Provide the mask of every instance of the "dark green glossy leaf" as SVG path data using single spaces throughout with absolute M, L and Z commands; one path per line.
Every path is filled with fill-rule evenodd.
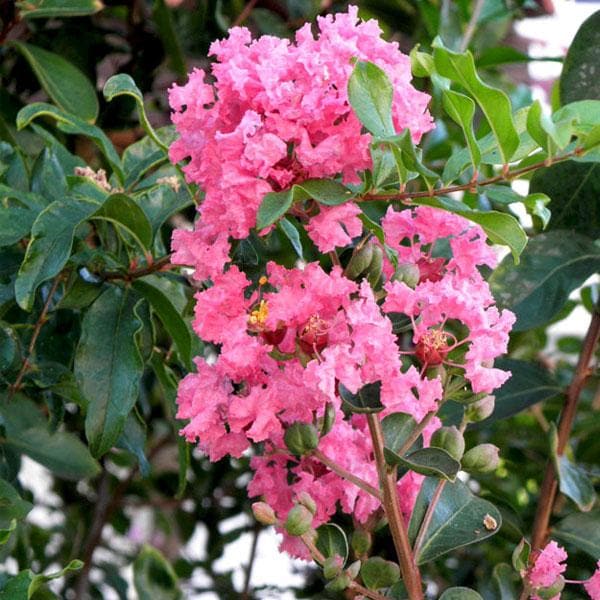
M 126 420 L 137 399 L 140 379 L 143 371 L 143 363 L 135 339 L 142 325 L 135 312 L 139 297 L 131 290 L 113 285 L 105 290 L 87 311 L 83 319 L 81 337 L 77 349 L 74 369 L 81 389 L 88 402 L 85 429 L 92 453 L 97 457 L 101 456 L 115 444 L 125 425 Z
M 440 597 L 439 600 L 483 600 L 480 594 L 474 590 L 464 587 L 453 587 L 445 590 Z
M 380 137 L 389 136 L 395 133 L 391 112 L 393 95 L 393 89 L 391 83 L 383 70 L 371 62 L 357 61 L 348 82 L 348 95 L 350 104 L 362 124 L 373 134 Z
M 554 230 L 537 236 L 530 240 L 527 247 L 521 256 L 521 263 L 515 266 L 505 258 L 490 278 L 490 283 L 495 297 L 499 304 L 510 309 L 516 313 L 517 319 L 512 331 L 528 330 L 547 323 L 559 312 L 566 302 L 571 291 L 577 288 L 591 275 L 600 270 L 600 248 L 589 239 L 576 233 Z
M 136 410 L 129 413 L 122 432 L 115 445 L 128 451 L 137 458 L 140 472 L 143 477 L 149 477 L 151 468 L 145 454 L 146 436 L 146 423 L 136 414 Z
M 141 550 L 133 565 L 133 570 L 134 586 L 139 600 L 176 600 L 182 597 L 178 585 L 177 577 L 172 567 L 161 553 L 156 549 L 146 545 Z
M 259 231 L 272 224 L 286 213 L 292 205 L 293 201 L 292 190 L 281 192 L 271 192 L 265 195 L 260 205 L 258 210 L 256 227 Z
M 577 512 L 569 515 L 557 523 L 552 529 L 552 535 L 567 543 L 571 544 L 577 548 L 587 553 L 595 560 L 600 556 L 600 510 L 595 510 L 590 512 L 584 513 Z
M 412 416 L 408 414 L 399 412 L 390 414 L 383 418 L 381 422 L 384 438 L 385 447 L 396 453 L 403 447 L 416 427 L 416 422 Z M 412 445 L 412 449 L 417 450 L 422 444 L 422 438 L 421 437 Z
M 360 389 L 355 393 L 350 392 L 343 384 L 339 383 L 339 394 L 347 408 L 353 412 L 358 413 L 373 413 L 380 412 L 384 407 L 381 403 L 380 399 L 381 389 L 381 380 L 373 383 L 367 384 Z
M 62 200 L 68 191 L 65 172 L 55 149 L 46 147 L 38 156 L 33 165 L 31 177 L 31 191 L 39 196 L 44 206 L 56 200 Z
M 128 146 L 124 151 L 122 156 L 123 170 L 125 174 L 125 180 L 124 185 L 126 189 L 129 189 L 136 183 L 150 170 L 168 161 L 168 157 L 162 147 L 158 146 L 156 142 L 149 136 L 145 136 L 140 140 Z M 176 137 L 174 128 L 170 126 L 161 128 L 156 131 L 156 135 L 161 139 L 164 144 L 169 145 Z
M 293 186 L 293 201 L 312 198 L 319 203 L 328 206 L 334 206 L 339 205 L 348 201 L 353 197 L 353 193 L 342 184 L 330 179 L 309 179 Z
M 38 18 L 59 18 L 90 15 L 100 11 L 104 6 L 100 0 L 18 0 L 16 4 L 19 10 L 21 17 L 29 19 Z
M 120 159 L 112 143 L 102 130 L 56 107 L 45 103 L 38 102 L 27 105 L 18 112 L 17 119 L 17 128 L 20 130 L 28 126 L 33 120 L 43 116 L 48 116 L 56 120 L 58 128 L 66 133 L 86 136 L 93 140 L 98 146 L 106 158 L 120 182 L 122 183 L 124 178 Z
M 28 600 L 29 597 L 28 592 L 33 575 L 33 573 L 29 570 L 22 571 L 15 576 L 9 578 L 2 589 L 0 591 L 0 600 Z
M 443 90 L 443 96 L 442 97 L 444 109 L 448 114 L 461 128 L 465 137 L 472 163 L 475 169 L 479 166 L 481 159 L 481 153 L 473 129 L 473 120 L 475 113 L 475 104 L 473 100 L 467 96 L 451 90 Z
M 76 480 L 97 475 L 100 469 L 98 463 L 93 459 L 85 445 L 73 434 L 62 431 L 51 434 L 45 421 L 35 404 L 23 396 L 18 396 L 9 404 L 4 405 L 0 411 L 6 432 L 6 440 L 10 446 L 51 470 L 54 474 L 65 479 Z
M 498 144 L 502 162 L 507 163 L 519 146 L 519 137 L 513 120 L 511 104 L 505 93 L 484 83 L 476 73 L 473 57 L 470 52 L 459 54 L 451 51 L 444 47 L 441 41 L 438 37 L 434 42 L 434 61 L 437 72 L 441 75 L 461 85 L 477 103 L 481 109 L 489 125 Z
M 88 122 L 94 122 L 98 116 L 99 106 L 96 91 L 87 77 L 76 67 L 59 55 L 33 45 L 15 41 L 11 44 L 25 57 L 36 75 L 41 85 L 51 99 L 62 109 Z
M 282 218 L 278 224 L 281 229 L 290 242 L 294 250 L 298 256 L 302 261 L 303 257 L 303 250 L 299 232 L 297 228 L 293 225 L 291 221 L 286 218 Z
M 384 447 L 384 454 L 387 463 L 396 466 L 400 466 L 421 474 L 431 476 L 444 478 L 450 481 L 454 481 L 461 465 L 447 452 L 443 449 L 434 447 L 430 447 L 417 450 L 406 456 L 401 456 Z
M 560 100 L 562 104 L 585 99 L 600 99 L 600 81 L 598 77 L 597 69 L 600 62 L 600 11 L 596 11 L 581 25 L 570 46 L 564 62 L 563 69 L 560 79 Z
M 186 77 L 188 70 L 185 56 L 182 46 L 171 6 L 166 4 L 164 0 L 156 0 L 153 4 L 153 20 L 156 26 L 165 51 L 169 58 L 171 67 L 180 77 Z
M 389 587 L 396 583 L 400 578 L 400 570 L 398 565 L 393 562 L 385 560 L 381 557 L 375 556 L 367 559 L 362 565 L 360 570 L 360 574 L 364 584 L 368 589 L 375 590 Z
M 152 226 L 154 236 L 167 219 L 174 214 L 193 204 L 192 199 L 188 191 L 183 187 L 177 191 L 167 184 L 159 184 L 144 190 L 140 195 L 136 195 L 136 200 L 144 211 L 149 219 Z
M 146 298 L 160 319 L 163 325 L 175 343 L 182 360 L 187 369 L 191 370 L 192 366 L 191 358 L 192 341 L 190 329 L 181 316 L 185 304 L 176 301 L 178 297 L 184 298 L 181 291 L 181 284 L 167 278 L 153 275 L 135 280 L 133 286 L 142 296 Z
M 19 346 L 18 339 L 10 325 L 1 321 L 0 322 L 0 373 L 4 372 L 16 367 L 19 356 Z
M 560 492 L 568 497 L 575 502 L 580 510 L 586 512 L 592 509 L 596 499 L 596 495 L 593 484 L 588 476 L 583 470 L 573 463 L 564 455 L 555 458 L 555 462 L 559 481 Z
M 493 504 L 474 495 L 465 484 L 458 480 L 452 483 L 440 482 L 444 487 L 416 557 L 418 564 L 424 564 L 455 549 L 486 539 L 497 532 L 501 525 L 501 513 Z M 409 524 L 409 537 L 414 541 L 439 480 L 427 477 L 422 486 Z M 487 517 L 491 517 L 497 526 L 491 529 L 490 521 Z
M 9 206 L 0 210 L 0 246 L 7 246 L 16 243 L 23 238 L 28 236 L 37 214 L 36 212 L 27 208 L 23 208 L 15 206 Z
M 337 555 L 342 557 L 344 565 L 348 557 L 349 547 L 347 537 L 344 531 L 339 526 L 334 523 L 327 523 L 317 528 L 317 536 L 316 546 L 326 559 L 327 558 Z
M 32 309 L 36 290 L 40 284 L 57 275 L 66 263 L 70 254 L 75 230 L 78 225 L 90 217 L 98 208 L 98 204 L 83 198 L 73 198 L 63 201 L 55 201 L 42 211 L 35 220 L 31 232 L 32 236 L 29 243 L 25 257 L 19 271 L 15 286 L 15 293 L 17 302 L 24 310 L 28 311 Z

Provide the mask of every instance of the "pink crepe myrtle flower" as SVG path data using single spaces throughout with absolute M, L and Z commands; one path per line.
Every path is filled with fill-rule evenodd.
M 597 564 L 597 568 L 591 578 L 583 582 L 583 586 L 586 591 L 592 600 L 600 600 L 600 559 Z
M 530 587 L 534 590 L 541 588 L 547 588 L 552 586 L 560 575 L 566 570 L 566 566 L 565 562 L 568 556 L 565 550 L 554 541 L 550 541 L 544 548 L 537 557 L 533 565 L 526 574 L 527 581 Z M 533 594 L 532 598 L 537 598 L 537 594 Z M 561 597 L 559 593 L 555 598 Z
M 392 111 L 394 124 L 398 132 L 409 128 L 415 142 L 433 126 L 427 107 L 430 97 L 411 86 L 410 59 L 399 51 L 397 42 L 385 42 L 375 20 L 359 21 L 356 6 L 346 12 L 317 18 L 319 34 L 314 38 L 309 23 L 298 31 L 293 42 L 268 36 L 253 40 L 248 29 L 241 27 L 231 29 L 227 38 L 213 43 L 209 52 L 215 59 L 210 71 L 215 85 L 207 84 L 207 73 L 199 69 L 193 71 L 185 85 L 172 87 L 169 96 L 173 121 L 180 136 L 169 149 L 172 162 L 190 159 L 184 168 L 188 181 L 198 183 L 205 193 L 194 231 L 175 234 L 173 263 L 194 266 L 198 280 L 218 274 L 228 261 L 228 238 L 244 239 L 255 225 L 258 206 L 267 192 L 284 190 L 305 179 L 340 176 L 344 182 L 358 182 L 360 172 L 369 167 L 370 134 L 365 134 L 348 101 L 347 84 L 353 68 L 352 59 L 372 61 L 385 71 L 394 89 Z M 361 233 L 355 206 L 345 205 L 341 207 L 323 208 L 309 226 L 308 232 L 322 252 L 347 243 L 350 237 Z

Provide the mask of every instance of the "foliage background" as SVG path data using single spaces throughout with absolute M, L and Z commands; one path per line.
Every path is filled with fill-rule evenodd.
M 256 539 L 259 529 L 248 520 L 223 534 L 222 523 L 249 510 L 247 462 L 227 459 L 212 465 L 178 438 L 173 406 L 177 382 L 191 366 L 190 357 L 205 351 L 190 330 L 192 287 L 183 272 L 161 271 L 173 227 L 189 227 L 200 192 L 183 184 L 179 172 L 167 163 L 161 145 L 172 139 L 166 89 L 195 66 L 208 67 L 208 46 L 234 24 L 244 23 L 256 34 L 287 36 L 318 15 L 345 9 L 347 2 L 301 0 L 244 2 L 228 0 L 141 1 L 119 2 L 27 0 L 3 2 L 0 7 L 0 482 L 1 559 L 0 598 L 127 598 L 131 593 L 141 598 L 193 597 L 210 590 L 222 598 L 238 597 L 231 573 L 214 569 L 226 546 L 247 531 Z M 467 547 L 435 562 L 426 572 L 432 594 L 452 584 L 477 587 L 486 598 L 502 598 L 494 566 L 509 561 L 513 547 L 530 528 L 547 449 L 546 431 L 559 412 L 582 341 L 575 335 L 560 337 L 557 351 L 548 352 L 548 328 L 579 305 L 591 312 L 598 293 L 597 284 L 584 287 L 578 300 L 567 296 L 599 268 L 600 171 L 596 163 L 567 163 L 535 174 L 530 189 L 551 195 L 552 220 L 545 234 L 535 215 L 528 232 L 543 249 L 559 248 L 561 266 L 574 259 L 580 268 L 560 268 L 558 291 L 552 296 L 544 283 L 537 297 L 526 296 L 517 303 L 520 325 L 514 333 L 507 363 L 515 375 L 497 396 L 505 411 L 468 432 L 473 440 L 496 443 L 502 450 L 503 464 L 494 477 L 479 477 L 481 492 L 502 508 L 505 524 L 500 533 L 485 544 Z M 427 50 L 436 34 L 452 49 L 472 48 L 483 79 L 509 92 L 515 110 L 532 102 L 525 69 L 530 59 L 511 28 L 524 15 L 542 14 L 549 3 L 526 1 L 372 0 L 360 3 L 361 16 L 378 18 L 386 38 L 397 40 L 406 53 L 418 42 Z M 554 107 L 572 100 L 600 99 L 597 79 L 577 77 L 577 68 L 600 51 L 598 12 L 567 60 L 561 83 L 550 93 Z M 600 421 L 597 372 L 584 391 L 572 443 L 578 461 L 597 485 Z M 575 513 L 566 524 L 559 519 L 573 511 L 563 497 L 556 516 L 556 532 L 572 553 L 570 578 L 589 577 L 600 543 L 585 524 L 593 513 Z M 431 103 L 439 125 L 424 143 L 426 163 L 440 169 L 462 141 L 460 130 L 441 113 L 439 97 Z M 252 271 L 265 256 L 293 263 L 293 247 L 278 234 L 238 244 L 237 263 Z M 117 89 L 109 100 L 99 91 L 114 73 L 128 73 L 136 83 L 159 139 L 149 139 L 140 121 L 134 88 Z M 25 456 L 49 469 L 51 493 L 37 498 L 23 468 Z M 296 597 L 326 597 L 321 579 L 306 565 L 303 585 L 293 591 Z M 16 128 L 20 108 L 39 101 L 54 104 L 62 113 L 33 122 L 33 113 L 19 116 L 23 128 Z M 112 171 L 111 190 L 75 173 L 87 165 Z M 199 560 L 182 551 L 200 524 L 206 533 Z M 482 195 L 468 199 L 474 206 L 510 210 L 498 197 Z M 534 282 L 548 265 L 524 261 L 520 276 Z M 284 590 L 247 587 L 246 598 L 280 597 Z M 58 573 L 67 570 L 48 584 L 34 574 Z M 133 564 L 134 585 L 123 577 L 125 567 Z M 504 276 L 499 274 L 495 286 L 501 298 Z M 114 176 L 119 162 L 125 174 L 121 183 Z M 138 529 L 145 518 L 152 535 Z M 376 541 L 383 553 L 389 550 L 383 538 Z M 565 592 L 565 599 L 579 597 L 576 590 Z M 479 123 L 478 138 L 487 132 Z

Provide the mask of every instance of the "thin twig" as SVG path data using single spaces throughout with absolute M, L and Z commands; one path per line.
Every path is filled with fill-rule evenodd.
M 425 416 L 417 425 L 405 442 L 397 452 L 398 456 L 403 456 L 412 446 L 419 437 L 430 422 L 437 413 L 437 408 L 436 410 L 428 412 Z
M 258 0 L 250 0 L 246 5 L 242 11 L 235 20 L 232 25 L 232 27 L 236 27 L 242 25 L 249 16 L 254 8 Z
M 389 597 L 380 594 L 372 590 L 368 589 L 353 580 L 349 586 L 349 590 L 350 589 L 364 596 L 373 600 L 389 600 Z
M 318 449 L 312 451 L 312 456 L 317 459 L 329 468 L 333 472 L 352 483 L 364 491 L 381 501 L 383 500 L 380 491 L 361 478 L 348 471 L 335 462 Z
M 557 431 L 557 455 L 562 456 L 568 443 L 571 431 L 576 414 L 579 397 L 591 372 L 590 367 L 600 335 L 600 305 L 597 305 L 588 328 L 572 381 L 567 390 L 565 403 L 560 418 Z M 530 565 L 536 559 L 539 550 L 545 545 L 548 534 L 548 528 L 558 486 L 555 473 L 554 462 L 551 457 L 547 463 L 544 477 L 540 492 L 533 528 L 531 545 L 533 551 L 530 557 Z
M 576 156 L 581 155 L 583 149 L 577 148 L 572 151 L 562 156 L 556 157 L 550 157 L 545 160 L 516 170 L 508 171 L 488 179 L 480 181 L 474 181 L 464 184 L 444 187 L 426 191 L 421 191 L 381 194 L 366 194 L 357 198 L 356 201 L 370 201 L 409 200 L 417 198 L 430 198 L 462 191 L 468 191 L 477 187 L 481 187 L 509 180 L 538 169 L 568 160 Z
M 441 479 L 438 483 L 427 509 L 415 541 L 413 549 L 415 555 L 417 555 L 421 547 L 435 511 L 436 506 L 442 494 L 446 481 L 445 479 Z
M 423 593 L 420 573 L 415 561 L 409 541 L 406 525 L 400 510 L 397 490 L 396 469 L 389 470 L 383 453 L 384 439 L 381 423 L 376 414 L 367 414 L 367 420 L 372 440 L 377 468 L 383 493 L 383 505 L 398 558 L 405 586 L 410 600 L 423 600 Z
M 14 383 L 9 387 L 8 394 L 9 399 L 13 397 L 16 392 L 20 389 L 23 378 L 31 364 L 30 360 L 33 354 L 37 340 L 43 326 L 47 321 L 47 314 L 54 295 L 62 278 L 62 274 L 59 274 L 54 280 L 47 297 L 41 312 L 35 324 L 32 336 L 27 350 L 27 354 L 23 361 L 22 365 Z
M 252 541 L 249 560 L 245 572 L 245 578 L 244 587 L 241 596 L 242 600 L 250 600 L 250 588 L 252 571 L 256 557 L 258 540 L 261 530 L 260 524 L 257 523 L 254 528 Z
M 96 274 L 104 280 L 121 280 L 130 281 L 151 274 L 164 268 L 170 264 L 171 254 L 168 254 L 157 259 L 146 267 L 127 272 L 114 271 L 100 272 Z
M 463 37 L 459 48 L 460 52 L 465 52 L 468 48 L 477 27 L 477 25 L 485 0 L 476 0 L 471 16 Z

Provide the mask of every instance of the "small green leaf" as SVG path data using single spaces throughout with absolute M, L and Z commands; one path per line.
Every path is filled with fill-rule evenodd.
M 562 519 L 552 529 L 552 535 L 567 543 L 571 544 L 577 548 L 585 552 L 595 560 L 600 556 L 600 509 L 585 513 L 575 512 Z
M 575 502 L 580 510 L 584 512 L 590 511 L 594 504 L 596 499 L 596 494 L 591 480 L 583 470 L 573 463 L 564 455 L 560 456 L 555 456 L 555 464 L 559 481 L 560 492 L 568 497 Z
M 259 231 L 272 224 L 286 213 L 292 205 L 293 201 L 292 190 L 281 192 L 271 192 L 266 194 L 261 202 L 258 210 L 256 227 Z
M 415 77 L 428 77 L 434 72 L 434 64 L 432 55 L 419 51 L 419 43 L 410 50 L 411 68 L 412 72 Z
M 458 480 L 454 482 L 440 482 L 434 478 L 427 478 L 423 483 L 413 511 L 409 527 L 409 537 L 414 541 L 434 492 L 439 484 L 444 486 L 416 557 L 419 566 L 453 550 L 485 539 L 496 533 L 500 528 L 502 521 L 501 513 L 493 504 L 474 495 L 465 484 Z
M 0 211 L 0 246 L 8 246 L 16 243 L 23 238 L 29 235 L 32 226 L 38 213 L 28 208 L 23 208 L 16 206 L 3 207 Z
M 381 422 L 384 438 L 385 447 L 396 454 L 405 444 L 417 426 L 416 422 L 412 416 L 408 414 L 399 412 L 390 414 L 383 418 Z M 410 449 L 417 450 L 422 446 L 422 438 L 421 436 L 417 439 Z
M 567 301 L 570 293 L 579 286 L 591 275 L 600 271 L 600 249 L 590 238 L 571 232 L 554 230 L 536 236 L 530 240 L 527 247 L 521 256 L 521 263 L 515 267 L 506 257 L 490 277 L 490 284 L 495 298 L 502 306 L 510 308 L 518 316 L 512 331 L 524 331 L 547 323 L 560 311 Z
M 442 76 L 461 85 L 478 104 L 488 122 L 499 147 L 502 163 L 507 164 L 519 146 L 519 137 L 513 119 L 510 100 L 505 93 L 484 83 L 477 74 L 472 54 L 468 52 L 459 54 L 445 48 L 439 37 L 433 42 L 434 50 L 434 61 L 437 72 Z
M 98 209 L 98 204 L 83 198 L 72 198 L 67 200 L 53 202 L 38 215 L 32 227 L 30 240 L 25 257 L 19 271 L 15 286 L 15 296 L 20 307 L 27 311 L 32 310 L 36 289 L 45 281 L 57 275 L 66 263 L 70 255 L 75 229 Z
M 442 100 L 444 109 L 448 114 L 461 128 L 465 137 L 466 142 L 474 169 L 478 169 L 481 159 L 481 153 L 473 129 L 473 121 L 475 113 L 475 104 L 471 98 L 457 92 L 449 90 L 442 90 Z
M 348 557 L 349 547 L 347 537 L 343 529 L 334 523 L 327 523 L 317 528 L 317 536 L 316 546 L 325 558 L 336 556 L 342 556 L 344 565 Z
M 389 587 L 396 583 L 400 578 L 400 571 L 399 566 L 395 563 L 377 556 L 368 558 L 362 565 L 360 570 L 360 574 L 365 586 L 369 589 L 376 590 Z
M 278 225 L 290 242 L 294 250 L 299 258 L 303 261 L 303 250 L 299 232 L 297 228 L 293 225 L 291 221 L 286 218 L 282 218 Z
M 143 95 L 129 74 L 117 74 L 109 78 L 105 84 L 103 90 L 104 97 L 110 102 L 117 96 L 126 95 L 134 98 L 137 106 L 140 123 L 147 134 L 164 153 L 168 154 L 168 148 L 159 137 L 150 123 L 146 114 L 143 99 Z
M 393 96 L 393 88 L 385 72 L 379 67 L 371 62 L 357 61 L 348 82 L 348 93 L 349 101 L 354 111 L 361 122 L 373 135 L 380 137 L 390 136 L 395 133 L 391 112 Z
M 312 198 L 319 203 L 328 206 L 334 206 L 339 205 L 348 201 L 353 197 L 353 192 L 343 185 L 331 179 L 309 179 L 293 186 L 293 200 L 306 199 Z
M 135 199 L 144 211 L 150 221 L 154 235 L 156 235 L 160 228 L 170 216 L 180 211 L 193 204 L 193 200 L 187 189 L 183 187 L 177 191 L 167 184 L 158 184 L 146 189 L 138 195 L 136 195 Z
M 145 545 L 140 552 L 133 565 L 134 586 L 138 596 L 139 600 L 179 600 L 182 596 L 179 589 L 177 577 L 172 567 L 162 554 L 156 549 L 149 546 Z
M 512 555 L 512 564 L 514 569 L 519 573 L 528 569 L 529 561 L 531 550 L 531 546 L 529 542 L 524 538 L 522 538 L 518 545 L 514 548 Z
M 99 106 L 96 91 L 87 77 L 76 67 L 59 55 L 44 49 L 25 43 L 14 41 L 10 43 L 26 58 L 32 68 L 45 92 L 62 109 L 88 122 L 94 122 L 98 116 Z
M 401 456 L 384 447 L 384 454 L 387 463 L 396 466 L 400 466 L 421 474 L 431 476 L 444 478 L 450 481 L 454 481 L 461 466 L 460 462 L 454 459 L 448 452 L 443 449 L 434 447 L 430 447 L 417 450 L 406 456 Z
M 469 588 L 463 587 L 453 587 L 445 590 L 441 596 L 440 596 L 439 600 L 483 600 L 479 593 Z
M 181 315 L 184 307 L 175 300 L 181 295 L 180 284 L 168 278 L 155 275 L 150 275 L 136 280 L 133 284 L 134 289 L 146 298 L 176 345 L 182 361 L 188 370 L 192 370 L 192 335 L 188 326 Z
M 19 111 L 16 121 L 17 129 L 21 130 L 27 126 L 35 119 L 44 116 L 49 116 L 56 120 L 58 128 L 66 133 L 86 136 L 93 140 L 98 146 L 106 158 L 120 182 L 122 183 L 124 178 L 120 159 L 112 143 L 102 130 L 95 126 L 88 123 L 81 119 L 47 103 L 36 102 L 26 106 Z
M 145 454 L 146 437 L 146 424 L 134 410 L 128 416 L 121 434 L 115 445 L 126 450 L 137 458 L 140 472 L 143 477 L 149 477 L 151 468 Z
M 48 574 L 49 575 L 38 574 L 32 574 L 32 578 L 28 590 L 28 599 L 31 599 L 37 590 L 43 585 L 49 581 L 63 577 L 67 572 L 80 570 L 84 564 L 81 560 L 75 559 L 70 561 L 68 565 L 60 571 Z
M 19 11 L 20 16 L 27 19 L 42 18 L 60 18 L 90 15 L 102 10 L 104 6 L 100 0 L 18 0 L 16 4 Z
M 83 394 L 88 401 L 85 429 L 92 453 L 96 457 L 102 456 L 115 444 L 124 427 L 129 413 L 137 400 L 140 379 L 143 371 L 143 363 L 135 339 L 142 325 L 135 312 L 139 297 L 133 291 L 112 285 L 101 294 L 84 315 L 81 336 L 76 352 L 74 370 Z
M 15 528 L 18 521 L 24 519 L 34 506 L 31 503 L 22 499 L 17 490 L 4 479 L 0 479 L 0 536 L 5 538 L 0 544 L 5 544 L 10 535 Z
M 513 600 L 518 597 L 517 586 L 517 578 L 515 573 L 511 566 L 505 563 L 500 563 L 495 566 L 492 573 L 492 584 L 497 593 L 496 600 Z
M 339 394 L 345 404 L 352 412 L 359 413 L 374 413 L 379 412 L 385 408 L 380 400 L 381 388 L 381 381 L 367 384 L 358 390 L 355 394 L 351 392 L 341 382 L 339 385 Z

